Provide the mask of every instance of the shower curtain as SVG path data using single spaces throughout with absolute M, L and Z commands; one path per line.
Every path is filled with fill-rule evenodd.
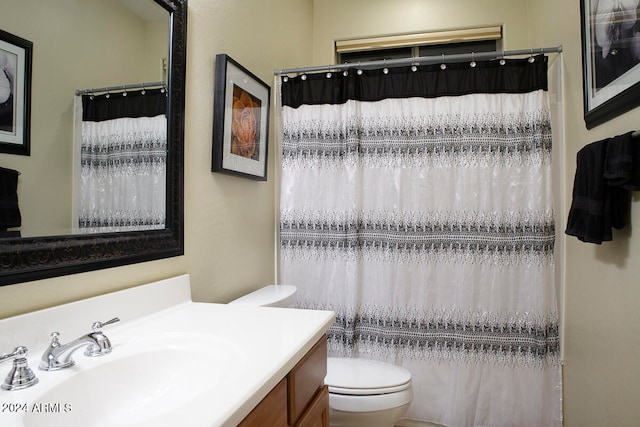
M 458 427 L 477 426 L 562 426 L 558 315 L 554 279 L 553 249 L 555 239 L 551 181 L 551 131 L 547 85 L 547 57 L 519 59 L 303 75 L 282 79 L 282 157 L 280 199 L 280 283 L 297 285 L 299 308 L 335 310 L 337 320 L 328 333 L 330 355 L 382 360 L 406 367 L 413 375 L 414 399 L 406 417 Z
M 160 229 L 165 227 L 166 155 L 167 144 L 166 93 L 162 89 L 146 90 L 99 95 L 82 95 L 82 111 L 78 211 L 78 231 L 82 233 Z

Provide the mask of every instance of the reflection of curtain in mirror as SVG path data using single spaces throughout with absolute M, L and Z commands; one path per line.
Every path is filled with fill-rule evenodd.
M 80 232 L 101 232 L 157 229 L 165 227 L 166 155 L 166 94 L 157 89 L 137 92 L 96 96 L 82 96 L 82 112 L 80 160 L 80 177 L 78 202 L 78 226 Z

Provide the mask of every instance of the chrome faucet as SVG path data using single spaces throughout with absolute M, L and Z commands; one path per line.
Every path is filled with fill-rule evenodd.
M 26 357 L 28 352 L 26 347 L 19 346 L 11 353 L 0 356 L 0 363 L 12 359 L 14 360 L 13 367 L 0 387 L 5 390 L 17 390 L 26 388 L 36 384 L 38 380 L 32 370 L 29 368 Z
M 72 356 L 75 351 L 82 347 L 86 347 L 84 354 L 91 357 L 100 356 L 110 353 L 112 349 L 111 342 L 100 330 L 102 327 L 119 321 L 118 317 L 105 322 L 95 322 L 92 326 L 93 332 L 84 335 L 75 340 L 63 345 L 59 341 L 59 333 L 54 331 L 51 335 L 52 339 L 51 343 L 47 349 L 43 354 L 40 361 L 39 368 L 46 371 L 50 371 L 62 369 L 73 366 L 75 363 Z

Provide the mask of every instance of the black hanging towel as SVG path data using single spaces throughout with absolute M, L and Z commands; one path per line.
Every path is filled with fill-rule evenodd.
M 18 204 L 18 200 L 17 189 L 19 172 L 15 170 L 0 167 L 0 231 L 3 232 L 10 228 L 21 226 L 21 215 Z
M 628 133 L 588 144 L 577 153 L 577 163 L 574 181 L 573 196 L 565 233 L 576 237 L 581 241 L 598 244 L 612 240 L 612 228 L 623 229 L 630 204 L 630 191 L 640 190 L 640 141 L 634 140 L 633 131 Z

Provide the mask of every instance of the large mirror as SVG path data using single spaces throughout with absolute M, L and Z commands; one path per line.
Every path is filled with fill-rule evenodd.
M 31 148 L 29 156 L 0 153 L 0 167 L 18 171 L 18 199 L 22 220 L 17 234 L 0 236 L 0 285 L 15 283 L 174 256 L 183 255 L 183 156 L 186 31 L 187 0 L 66 0 L 62 3 L 37 0 L 21 0 L 4 6 L 0 19 L 0 29 L 33 43 L 31 90 Z M 141 231 L 77 230 L 77 193 L 78 161 L 74 144 L 78 131 L 77 109 L 79 104 L 76 90 L 136 85 L 150 82 L 163 82 L 166 93 L 166 179 L 164 225 Z M 113 96 L 122 96 L 122 91 L 111 89 Z

